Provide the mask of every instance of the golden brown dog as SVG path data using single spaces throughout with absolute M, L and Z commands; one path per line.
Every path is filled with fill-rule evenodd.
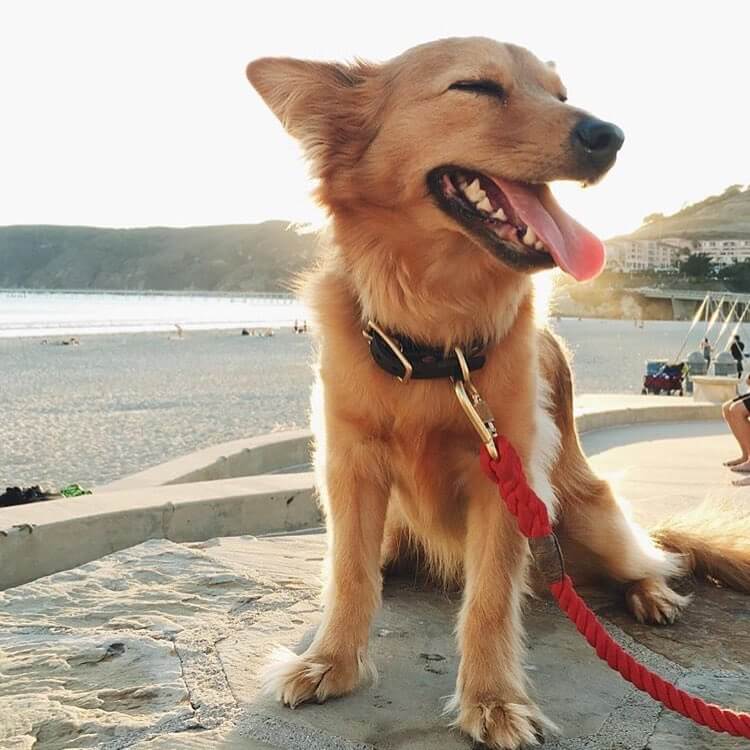
M 529 548 L 478 465 L 479 442 L 446 380 L 399 382 L 374 364 L 362 332 L 369 319 L 398 337 L 450 352 L 455 346 L 481 345 L 487 361 L 472 377 L 494 413 L 499 431 L 515 445 L 534 489 L 550 509 L 573 570 L 619 583 L 630 609 L 640 621 L 672 623 L 688 600 L 669 588 L 667 579 L 685 570 L 684 560 L 747 589 L 750 580 L 750 552 L 737 541 L 731 554 L 697 542 L 691 527 L 662 531 L 661 547 L 628 521 L 606 483 L 594 476 L 581 452 L 573 420 L 571 374 L 557 339 L 535 326 L 531 273 L 557 265 L 580 280 L 596 275 L 604 262 L 602 244 L 558 206 L 545 184 L 556 179 L 595 182 L 610 168 L 624 139 L 620 130 L 567 103 L 565 89 L 555 70 L 522 48 L 480 38 L 443 40 L 417 47 L 386 63 L 341 65 L 288 59 L 260 59 L 248 65 L 248 78 L 290 133 L 300 141 L 318 182 L 317 198 L 331 216 L 329 248 L 305 288 L 319 341 L 318 404 L 315 416 L 318 483 L 328 522 L 330 565 L 323 621 L 311 646 L 301 656 L 290 653 L 269 672 L 269 687 L 288 705 L 346 694 L 374 671 L 368 656 L 368 631 L 380 599 L 382 566 L 416 545 L 443 578 L 462 577 L 465 591 L 457 629 L 461 661 L 452 707 L 460 729 L 493 748 L 514 748 L 538 742 L 545 719 L 529 697 L 524 675 L 521 606 L 527 579 Z

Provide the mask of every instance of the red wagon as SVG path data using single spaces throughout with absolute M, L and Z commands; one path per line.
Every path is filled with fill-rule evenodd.
M 682 397 L 684 393 L 684 380 L 686 372 L 685 363 L 670 364 L 665 360 L 646 361 L 646 373 L 643 380 L 642 394 L 662 394 L 671 395 L 676 392 Z

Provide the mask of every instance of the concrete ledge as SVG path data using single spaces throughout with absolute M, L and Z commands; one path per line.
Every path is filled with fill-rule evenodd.
M 165 538 L 175 542 L 202 541 L 213 537 L 291 531 L 321 525 L 322 517 L 312 491 L 313 475 L 308 473 L 272 475 L 111 492 L 2 509 L 0 513 L 0 591 L 53 573 L 68 569 L 148 540 Z
M 199 541 L 219 536 L 234 536 L 296 530 L 320 525 L 322 518 L 313 495 L 313 473 L 269 473 L 308 463 L 311 433 L 306 430 L 277 433 L 221 444 L 160 465 L 97 490 L 94 495 L 0 509 L 0 590 L 75 566 L 150 539 L 163 538 L 178 542 Z M 641 396 L 606 394 L 577 398 L 576 423 L 580 433 L 638 423 L 713 420 L 721 418 L 719 403 L 696 403 L 679 397 Z
M 576 408 L 576 424 L 580 435 L 593 430 L 610 428 L 642 423 L 696 421 L 721 419 L 720 403 L 697 402 L 678 397 L 642 396 L 644 403 L 627 404 L 620 408 L 599 410 L 582 407 Z
M 737 387 L 739 383 L 739 379 L 731 376 L 709 376 L 694 376 L 691 378 L 694 385 L 693 398 L 697 400 L 721 404 L 733 398 L 737 395 Z
M 275 433 L 218 444 L 178 458 L 97 488 L 97 494 L 112 491 L 252 476 L 305 467 L 310 463 L 312 434 L 309 430 L 295 430 Z M 675 397 L 657 396 L 646 397 L 620 394 L 582 395 L 576 399 L 576 421 L 579 432 L 644 422 L 671 421 L 685 421 L 720 418 L 721 414 L 713 405 L 717 402 L 696 400 L 689 401 Z
M 279 470 L 297 466 L 302 467 L 310 464 L 310 448 L 311 434 L 309 430 L 296 430 L 272 433 L 223 443 L 200 450 L 116 481 L 97 489 L 97 493 L 156 486 L 215 480 L 272 473 Z

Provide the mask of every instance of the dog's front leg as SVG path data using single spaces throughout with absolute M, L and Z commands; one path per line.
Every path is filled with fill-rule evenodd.
M 520 534 L 513 519 L 498 496 L 497 487 L 477 471 L 468 485 L 469 499 L 465 553 L 465 589 L 458 630 L 461 659 L 456 692 L 447 709 L 457 711 L 456 725 L 478 742 L 483 742 L 490 748 L 503 750 L 538 744 L 541 737 L 541 727 L 546 721 L 528 696 L 522 661 L 524 655 L 521 607 L 529 555 L 527 542 Z
M 384 465 L 370 454 L 372 447 L 345 445 L 340 433 L 332 446 L 329 442 L 321 492 L 326 509 L 329 551 L 323 620 L 311 645 L 303 654 L 297 655 L 287 650 L 280 651 L 265 676 L 266 689 L 291 708 L 310 700 L 323 701 L 330 697 L 342 695 L 354 690 L 364 678 L 374 677 L 375 671 L 368 655 L 369 627 L 381 599 L 382 579 L 380 568 L 380 555 L 388 498 L 388 488 L 383 478 L 375 475 L 372 466 Z

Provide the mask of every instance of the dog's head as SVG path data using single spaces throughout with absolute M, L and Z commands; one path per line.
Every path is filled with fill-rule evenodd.
M 249 64 L 246 75 L 290 133 L 299 139 L 319 181 L 318 198 L 334 215 L 391 212 L 421 232 L 462 234 L 514 272 L 531 272 L 557 265 L 581 281 L 595 276 L 605 263 L 602 243 L 561 209 L 545 184 L 555 180 L 598 181 L 612 165 L 625 137 L 620 129 L 568 104 L 564 87 L 552 64 L 544 63 L 523 48 L 480 38 L 442 40 L 417 47 L 380 66 L 362 62 L 344 65 L 275 58 L 263 58 Z

